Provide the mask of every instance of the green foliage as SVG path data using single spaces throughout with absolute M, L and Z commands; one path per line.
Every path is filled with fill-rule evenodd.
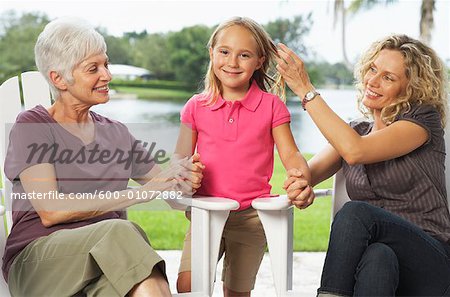
M 378 0 L 352 0 L 352 1 L 347 9 L 347 11 L 351 13 L 351 14 L 355 14 L 359 12 L 359 11 L 368 10 L 372 9 L 375 6 L 383 3 L 386 5 L 396 2 L 396 0 L 386 0 L 382 1 Z
M 203 80 L 209 61 L 209 55 L 207 45 L 208 40 L 214 29 L 203 25 L 198 25 L 184 28 L 178 32 L 148 34 L 145 30 L 141 32 L 126 32 L 120 37 L 109 35 L 106 28 L 96 28 L 104 36 L 108 47 L 108 55 L 112 64 L 128 64 L 145 68 L 151 71 L 157 79 L 166 80 L 177 80 L 185 84 L 187 89 L 194 90 L 201 89 Z M 35 69 L 34 56 L 34 45 L 38 35 L 49 21 L 46 15 L 38 13 L 31 13 L 19 15 L 12 11 L 0 15 L 0 53 L 0 83 L 6 79 L 21 72 Z M 297 16 L 292 19 L 279 19 L 266 25 L 267 29 L 274 39 L 285 43 L 296 51 L 307 54 L 304 38 L 309 32 L 312 24 L 311 14 L 304 16 Z M 159 85 L 150 87 L 159 89 Z M 132 87 L 141 87 L 136 84 Z M 175 89 L 179 89 L 174 85 Z
M 307 67 L 311 80 L 314 85 L 322 86 L 324 85 L 328 87 L 332 86 L 338 88 L 344 85 L 351 85 L 354 79 L 353 77 L 353 73 L 346 67 L 344 63 L 339 63 L 331 64 L 327 62 L 311 62 L 307 63 Z
M 27 13 L 18 17 L 14 11 L 9 11 L 0 15 L 0 83 L 10 77 L 15 76 L 24 71 L 35 70 L 34 53 L 34 48 L 38 35 L 49 21 L 48 17 L 44 14 L 38 13 Z
M 103 34 L 105 41 L 107 45 L 107 52 L 109 59 L 110 63 L 115 64 L 122 64 L 129 65 L 133 63 L 132 58 L 129 43 L 126 39 L 109 35 Z
M 307 67 L 308 74 L 313 85 L 317 86 L 321 86 L 325 84 L 326 83 L 326 79 L 324 74 L 319 67 L 312 63 L 306 63 Z
M 137 35 L 141 37 L 133 39 L 133 47 L 131 48 L 133 59 L 132 64 L 151 70 L 155 77 L 162 79 L 175 79 L 175 71 L 170 61 L 170 53 L 168 47 L 168 41 L 167 34 L 163 34 L 157 33 L 158 34 L 142 35 Z
M 274 41 L 276 43 L 283 43 L 292 49 L 296 53 L 306 57 L 309 55 L 310 51 L 307 47 L 304 41 L 304 37 L 309 33 L 313 23 L 312 17 L 312 13 L 310 13 L 305 16 L 301 15 L 296 16 L 292 19 L 282 18 L 278 18 L 277 20 L 270 22 L 264 26 L 266 30 Z
M 201 25 L 185 28 L 180 31 L 169 34 L 168 39 L 168 49 L 171 54 L 170 59 L 171 65 L 175 72 L 176 79 L 183 81 L 189 84 L 194 88 L 198 88 L 201 84 L 209 62 L 209 56 L 207 47 L 207 43 L 212 32 L 211 28 Z

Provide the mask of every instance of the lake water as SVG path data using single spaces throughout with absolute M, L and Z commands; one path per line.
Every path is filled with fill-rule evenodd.
M 174 149 L 179 127 L 179 113 L 184 104 L 167 101 L 160 102 L 153 101 L 126 99 L 112 100 L 106 104 L 96 106 L 92 109 L 97 112 L 108 117 L 115 119 L 127 124 L 131 131 L 138 139 L 149 140 L 157 142 L 159 146 L 170 152 Z M 312 121 L 307 113 L 304 112 L 298 99 L 293 99 L 287 103 L 288 108 L 291 113 L 291 127 L 297 144 L 302 152 L 317 153 L 326 143 L 326 141 Z M 360 117 L 356 107 L 356 91 L 352 90 L 326 90 L 318 90 L 332 109 L 344 120 L 348 121 L 354 118 Z

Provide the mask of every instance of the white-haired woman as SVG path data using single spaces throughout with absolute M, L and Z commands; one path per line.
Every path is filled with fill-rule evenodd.
M 310 187 L 333 175 L 342 167 L 346 180 L 347 191 L 351 200 L 337 214 L 332 225 L 328 250 L 323 270 L 319 296 L 450 296 L 450 220 L 445 183 L 445 145 L 443 135 L 447 109 L 447 84 L 445 67 L 433 50 L 421 42 L 404 35 L 392 35 L 374 43 L 362 57 L 355 73 L 358 84 L 360 106 L 365 113 L 371 116 L 371 121 L 353 121 L 348 125 L 335 114 L 315 90 L 309 79 L 303 63 L 290 49 L 280 44 L 280 57 L 278 68 L 291 88 L 302 100 L 303 107 L 328 141 L 329 145 L 309 162 L 312 178 L 311 186 L 297 173 L 292 172 L 285 184 L 290 197 L 298 208 L 304 208 L 311 204 L 314 198 Z
M 6 176 L 13 182 L 13 194 L 24 194 L 27 199 L 17 199 L 13 201 L 13 227 L 7 240 L 3 262 L 3 273 L 13 296 L 71 296 L 75 295 L 106 296 L 170 296 L 164 263 L 150 245 L 144 231 L 137 225 L 123 219 L 123 209 L 138 202 L 146 202 L 152 195 L 148 192 L 175 190 L 190 193 L 200 186 L 202 165 L 196 156 L 191 160 L 182 160 L 161 171 L 142 143 L 134 138 L 123 124 L 90 111 L 91 106 L 109 101 L 108 84 L 111 80 L 104 38 L 82 20 L 70 18 L 61 18 L 49 23 L 40 35 L 35 46 L 35 56 L 37 67 L 50 84 L 55 103 L 50 107 L 37 106 L 20 114 L 11 132 L 5 167 Z M 129 177 L 137 181 L 143 186 L 132 190 L 127 189 Z M 78 199 L 85 194 L 90 199 Z

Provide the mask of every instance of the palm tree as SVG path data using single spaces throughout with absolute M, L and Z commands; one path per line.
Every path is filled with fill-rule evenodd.
M 422 0 L 421 10 L 420 29 L 420 40 L 429 45 L 431 43 L 432 35 L 432 30 L 434 27 L 434 19 L 433 14 L 435 7 L 435 0 Z
M 349 61 L 346 48 L 346 20 L 347 10 L 345 6 L 344 0 L 335 0 L 334 3 L 334 15 L 333 24 L 335 28 L 339 17 L 341 20 L 341 41 L 343 56 L 343 61 L 345 66 L 350 70 L 354 67 L 353 66 L 351 62 Z
M 382 1 L 376 0 L 352 0 L 347 8 L 345 5 L 345 0 L 334 0 L 334 26 L 336 26 L 339 16 L 342 24 L 341 31 L 341 38 L 344 64 L 350 69 L 352 69 L 352 63 L 349 61 L 346 50 L 346 18 L 348 14 L 355 14 L 363 10 L 367 10 L 378 4 L 383 3 L 387 5 L 398 1 L 396 0 L 386 0 Z M 435 0 L 422 0 L 420 24 L 420 34 L 419 39 L 427 44 L 431 44 L 432 34 L 432 30 L 434 27 L 434 19 L 433 15 L 435 7 Z
M 346 23 L 348 14 L 352 15 L 362 10 L 367 10 L 380 3 L 378 0 L 352 0 L 347 8 L 345 4 L 345 0 L 334 0 L 334 14 L 333 23 L 335 28 L 339 19 L 340 19 L 341 23 L 341 41 L 343 56 L 343 60 L 344 64 L 349 70 L 353 70 L 353 65 L 348 58 L 346 47 Z M 385 0 L 386 4 L 396 0 Z

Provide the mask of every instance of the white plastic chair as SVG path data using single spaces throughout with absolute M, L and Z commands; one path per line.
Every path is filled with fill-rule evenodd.
M 3 224 L 0 224 L 0 255 L 3 255 L 7 235 L 12 225 L 11 211 L 10 205 L 4 205 L 8 203 L 7 195 L 11 192 L 11 183 L 5 177 L 3 167 L 6 151 L 6 132 L 7 128 L 5 124 L 10 123 L 14 123 L 17 116 L 22 109 L 21 107 L 19 81 L 19 77 L 13 77 L 4 82 L 0 87 L 0 98 L 1 102 L 0 117 L 0 145 L 1 175 L 3 183 L 1 212 L 3 216 L 2 219 Z M 46 82 L 38 72 L 22 73 L 22 84 L 23 96 L 28 99 L 24 101 L 26 110 L 38 104 L 40 104 L 47 107 L 51 105 L 49 88 Z M 2 277 L 0 277 L 0 296 L 9 296 L 9 291 L 6 283 Z
M 277 297 L 294 296 L 301 296 L 292 289 L 293 277 L 292 273 L 293 269 L 293 207 L 286 196 L 281 196 L 277 198 L 261 198 L 255 199 L 252 203 L 252 207 L 256 209 L 259 217 L 263 225 L 266 236 L 271 263 L 276 295 Z M 345 190 L 345 185 L 340 171 L 336 174 L 339 184 L 334 181 L 334 186 L 340 189 L 335 192 L 332 190 L 314 190 L 316 197 L 328 196 L 332 195 L 333 214 L 339 210 L 335 206 L 342 207 L 349 199 Z M 334 195 L 334 193 L 344 194 L 339 196 Z

